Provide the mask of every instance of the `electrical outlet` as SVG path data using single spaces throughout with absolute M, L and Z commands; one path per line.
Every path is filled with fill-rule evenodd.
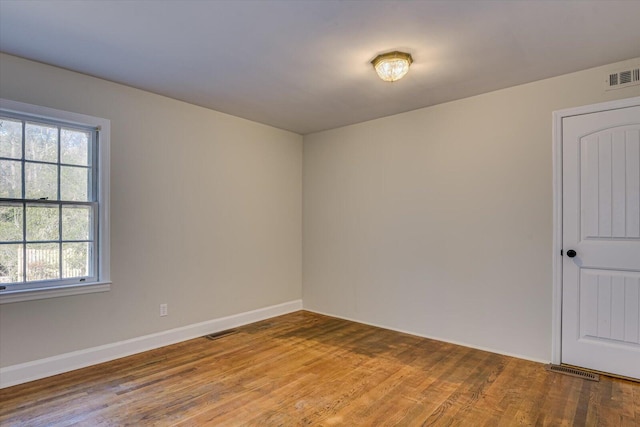
M 160 304 L 160 316 L 167 316 L 168 314 L 168 304 Z

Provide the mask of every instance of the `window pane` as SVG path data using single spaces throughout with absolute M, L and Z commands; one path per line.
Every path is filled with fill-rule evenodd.
M 22 122 L 18 120 L 7 119 L 5 118 L 0 118 L 0 157 L 6 157 L 20 159 L 22 158 Z
M 58 206 L 41 206 L 27 205 L 26 212 L 26 241 L 44 241 L 59 240 L 59 210 Z
M 90 177 L 89 173 L 90 169 L 79 167 L 69 167 L 61 166 L 61 200 L 70 201 L 90 201 L 90 195 L 88 190 L 90 182 Z
M 9 198 L 22 198 L 22 164 L 20 161 L 0 160 L 0 197 Z
M 8 244 L 6 245 L 0 245 L 0 283 L 5 283 L 22 282 L 23 278 L 22 262 L 23 256 L 23 244 Z
M 65 129 L 61 129 L 61 157 L 60 161 L 64 164 L 72 164 L 88 166 L 90 165 L 90 160 L 89 151 L 91 134 L 89 132 Z
M 53 165 L 25 162 L 25 195 L 27 199 L 39 199 L 43 198 L 49 200 L 57 200 L 57 166 Z
M 90 276 L 90 255 L 92 244 L 90 243 L 63 243 L 63 278 L 79 277 Z
M 92 210 L 91 207 L 85 206 L 63 206 L 62 211 L 62 240 L 90 240 L 90 235 L 91 214 Z
M 0 205 L 0 242 L 22 241 L 23 237 L 23 214 L 22 205 L 2 204 L 4 205 Z
M 55 243 L 47 243 L 45 244 L 27 244 L 26 254 L 27 252 L 27 281 L 32 281 L 56 279 L 60 278 L 59 269 L 59 245 Z
M 58 162 L 58 130 L 55 126 L 27 123 L 25 127 L 25 159 L 50 162 Z

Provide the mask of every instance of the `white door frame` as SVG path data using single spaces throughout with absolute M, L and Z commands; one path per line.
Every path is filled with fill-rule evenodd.
M 561 251 L 562 247 L 563 226 L 562 221 L 563 217 L 562 206 L 563 201 L 562 196 L 562 120 L 566 117 L 579 115 L 640 105 L 640 97 L 634 97 L 601 103 L 585 106 L 565 109 L 553 112 L 553 204 L 553 243 L 552 260 L 553 282 L 552 313 L 552 364 L 561 364 L 562 292 L 562 280 L 563 276 Z

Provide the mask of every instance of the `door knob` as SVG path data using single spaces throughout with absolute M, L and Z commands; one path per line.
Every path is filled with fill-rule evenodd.
M 566 252 L 566 253 L 568 257 L 572 258 L 576 256 L 577 254 L 575 250 L 571 249 Z

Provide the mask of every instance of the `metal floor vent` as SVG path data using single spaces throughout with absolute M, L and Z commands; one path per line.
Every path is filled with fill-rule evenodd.
M 206 335 L 204 337 L 210 340 L 214 340 L 233 334 L 237 332 L 235 329 L 230 329 L 228 330 L 222 331 Z
M 593 381 L 599 381 L 600 379 L 599 375 L 594 373 L 575 368 L 565 366 L 549 364 L 544 366 L 548 371 L 560 373 L 575 377 Z

